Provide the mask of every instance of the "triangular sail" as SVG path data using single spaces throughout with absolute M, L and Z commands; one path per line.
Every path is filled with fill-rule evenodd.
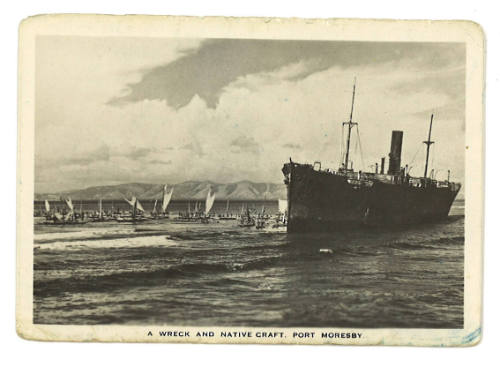
M 210 211 L 214 203 L 215 199 L 215 193 L 211 194 L 211 188 L 208 192 L 208 193 L 205 206 L 205 214 L 208 214 Z
M 102 199 L 99 199 L 99 216 L 101 219 L 103 215 L 102 214 Z
M 137 201 L 134 196 L 131 201 L 133 201 L 134 204 L 133 205 L 132 217 L 135 218 L 137 214 Z
M 140 212 L 145 212 L 145 211 L 138 199 L 136 199 L 137 210 L 142 211 Z
M 45 208 L 46 212 L 50 212 L 50 205 L 48 201 L 49 200 L 45 200 Z
M 69 196 L 65 201 L 67 205 L 71 212 L 74 210 L 73 204 L 71 199 Z
M 174 189 L 173 186 L 169 193 L 167 189 L 167 185 L 165 185 L 163 191 L 163 195 L 162 210 L 164 214 L 166 211 L 173 194 Z
M 155 200 L 152 212 L 156 214 L 156 212 L 157 200 Z
M 288 207 L 288 203 L 287 200 L 279 199 L 278 202 L 279 208 L 279 212 L 283 214 L 287 211 Z
M 133 207 L 134 207 L 136 198 L 135 197 L 134 195 L 131 199 L 132 200 L 128 200 L 128 199 L 124 197 L 124 199 L 127 203 Z

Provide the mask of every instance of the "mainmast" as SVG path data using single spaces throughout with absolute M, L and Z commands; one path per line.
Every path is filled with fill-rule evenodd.
M 352 121 L 354 104 L 355 98 L 356 78 L 354 78 L 353 90 L 352 95 L 352 101 L 351 108 L 350 117 L 348 122 L 343 122 L 343 126 L 348 125 L 348 130 L 347 141 L 345 158 L 344 167 L 346 171 L 348 169 L 349 159 L 350 142 L 351 136 L 351 130 L 353 126 L 357 125 L 357 123 Z
M 431 135 L 433 119 L 433 114 L 431 114 L 430 126 L 429 128 L 428 139 L 427 141 L 423 141 L 423 143 L 427 145 L 426 158 L 424 174 L 424 178 L 427 178 L 428 164 L 430 146 L 435 142 L 430 140 L 431 139 Z

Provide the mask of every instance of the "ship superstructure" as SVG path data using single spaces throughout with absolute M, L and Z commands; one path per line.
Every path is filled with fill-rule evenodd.
M 352 128 L 358 124 L 352 121 L 356 86 L 354 83 L 350 117 L 348 122 L 343 122 L 343 128 L 347 128 L 346 148 L 341 165 L 338 170 L 323 170 L 319 161 L 314 164 L 300 164 L 290 160 L 282 169 L 287 187 L 288 209 L 287 228 L 289 232 L 334 231 L 363 226 L 389 226 L 438 221 L 447 217 L 451 206 L 461 186 L 460 183 L 450 182 L 450 170 L 446 181 L 438 181 L 433 174 L 428 175 L 428 167 L 430 146 L 434 143 L 431 139 L 433 115 L 431 117 L 427 140 L 423 142 L 427 147 L 424 173 L 423 177 L 414 177 L 409 174 L 408 166 L 401 167 L 401 155 L 403 140 L 403 131 L 392 131 L 392 135 L 388 168 L 385 172 L 385 157 L 381 159 L 380 170 L 377 162 L 374 172 L 354 171 L 352 163 L 349 159 Z

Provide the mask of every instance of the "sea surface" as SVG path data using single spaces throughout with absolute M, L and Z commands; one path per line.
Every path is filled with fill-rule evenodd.
M 464 295 L 464 201 L 456 201 L 447 220 L 439 223 L 389 231 L 361 231 L 332 234 L 288 234 L 278 229 L 258 230 L 238 227 L 235 220 L 208 224 L 177 224 L 164 220 L 139 224 L 91 223 L 80 226 L 50 226 L 35 224 L 34 259 L 34 322 L 40 324 L 102 324 L 212 326 L 312 327 L 411 328 L 462 328 Z M 277 211 L 277 203 L 267 203 L 267 212 Z M 225 204 L 219 204 L 219 211 L 225 210 Z

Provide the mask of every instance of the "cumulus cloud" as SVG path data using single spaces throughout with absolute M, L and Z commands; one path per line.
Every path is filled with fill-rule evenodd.
M 463 177 L 463 157 L 465 105 L 465 49 L 459 44 L 328 42 L 244 40 L 212 40 L 192 42 L 174 39 L 85 39 L 69 37 L 63 42 L 58 38 L 37 43 L 35 158 L 36 190 L 42 192 L 127 182 L 180 182 L 188 180 L 282 182 L 281 165 L 290 158 L 302 162 L 322 161 L 324 167 L 337 168 L 340 160 L 341 123 L 349 117 L 353 76 L 358 79 L 354 116 L 359 125 L 363 146 L 364 168 L 355 139 L 352 146 L 355 167 L 367 169 L 389 151 L 391 129 L 404 130 L 403 161 L 410 162 L 426 137 L 430 115 L 434 113 L 435 166 L 451 169 L 459 177 Z M 414 162 L 412 173 L 422 171 Z M 425 157 L 417 157 L 416 162 L 423 162 Z M 185 50 L 184 42 L 192 46 Z M 126 93 L 118 95 L 123 87 Z

